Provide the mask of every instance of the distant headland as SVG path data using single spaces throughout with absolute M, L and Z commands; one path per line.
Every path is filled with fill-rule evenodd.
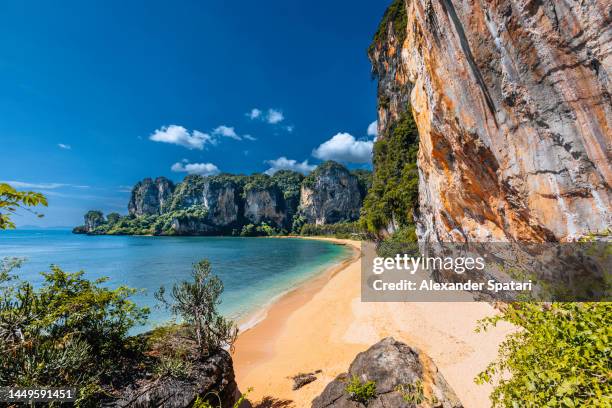
M 133 187 L 126 217 L 116 213 L 105 215 L 99 210 L 88 211 L 84 217 L 84 224 L 73 229 L 73 233 L 100 235 L 232 235 L 253 236 L 295 232 L 300 232 L 304 225 L 320 226 L 338 224 L 346 225 L 359 219 L 363 201 L 371 184 L 371 172 L 366 170 L 349 170 L 344 166 L 331 160 L 323 163 L 307 176 L 288 170 L 281 170 L 272 175 L 262 174 L 243 175 L 223 174 L 211 176 L 189 175 L 177 185 L 165 177 L 147 178 L 139 182 Z

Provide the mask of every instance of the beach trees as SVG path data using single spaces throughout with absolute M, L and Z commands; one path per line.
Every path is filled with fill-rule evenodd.
M 11 229 L 15 228 L 15 224 L 11 221 L 11 216 L 17 213 L 17 209 L 24 208 L 31 211 L 28 207 L 34 207 L 40 205 L 47 206 L 47 199 L 43 194 L 29 191 L 22 192 L 17 190 L 8 184 L 4 183 L 0 183 L 0 230 Z M 38 217 L 42 217 L 42 214 L 34 212 Z
M 169 300 L 165 295 L 165 289 L 163 285 L 154 296 L 175 314 L 174 315 L 183 319 L 192 329 L 201 356 L 207 355 L 221 348 L 232 347 L 237 336 L 238 331 L 233 322 L 220 315 L 217 308 L 221 301 L 220 296 L 223 291 L 223 282 L 213 273 L 209 260 L 202 260 L 194 264 L 192 273 L 193 281 L 183 281 L 173 286 Z

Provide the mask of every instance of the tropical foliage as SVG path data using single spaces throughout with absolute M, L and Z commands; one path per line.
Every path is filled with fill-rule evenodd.
M 500 347 L 498 359 L 487 367 L 475 380 L 479 383 L 487 382 L 495 384 L 491 399 L 495 407 L 612 407 L 612 364 L 610 342 L 612 335 L 612 303 L 556 303 L 548 304 L 524 302 L 510 305 L 501 314 L 483 320 L 479 329 L 483 330 L 501 321 L 507 321 L 520 329 L 507 337 Z
M 17 190 L 8 184 L 4 183 L 0 183 L 0 230 L 11 229 L 15 228 L 15 225 L 11 217 L 16 214 L 19 209 L 24 209 L 32 212 L 41 218 L 43 215 L 32 211 L 29 207 L 34 207 L 40 205 L 47 206 L 48 204 L 46 197 L 40 193 L 28 191 L 23 192 Z
M 350 238 L 355 239 L 359 239 L 366 238 L 360 224 L 357 222 L 340 222 L 342 223 L 320 225 L 312 224 L 302 224 L 299 234 L 303 236 L 333 236 L 337 238 L 348 239 Z
M 138 307 L 128 299 L 135 291 L 123 286 L 116 289 L 104 288 L 105 278 L 92 281 L 83 278 L 83 272 L 68 273 L 53 265 L 49 272 L 42 273 L 44 280 L 41 286 L 36 289 L 31 283 L 22 281 L 11 275 L 11 269 L 20 266 L 20 261 L 4 259 L 0 276 L 0 357 L 0 385 L 21 386 L 64 386 L 68 384 L 81 388 L 80 406 L 94 406 L 95 396 L 102 391 L 102 385 L 118 381 L 131 371 L 132 357 L 139 354 L 140 346 L 136 339 L 128 337 L 128 333 L 131 328 L 144 322 L 148 314 L 148 309 Z
M 394 126 L 389 129 L 374 145 L 373 160 L 374 170 L 372 184 L 364 201 L 361 217 L 361 222 L 364 229 L 373 234 L 380 236 L 391 225 L 398 227 L 414 226 L 414 214 L 418 207 L 418 171 L 416 163 L 418 148 L 418 131 L 410 110 L 407 109 Z

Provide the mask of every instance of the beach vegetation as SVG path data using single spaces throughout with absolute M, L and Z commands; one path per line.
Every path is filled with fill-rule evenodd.
M 221 302 L 220 296 L 223 291 L 223 283 L 217 276 L 212 273 L 212 269 L 208 260 L 202 260 L 193 265 L 192 281 L 183 281 L 173 286 L 169 298 L 166 297 L 165 290 L 163 286 L 156 292 L 155 297 L 171 311 L 175 316 L 180 318 L 189 325 L 192 337 L 196 342 L 200 356 L 207 356 L 222 348 L 232 348 L 238 333 L 237 328 L 232 321 L 226 319 L 219 313 L 217 308 Z
M 261 224 L 250 224 L 244 225 L 240 233 L 240 236 L 245 237 L 252 237 L 271 236 L 280 235 L 285 231 L 278 230 L 272 227 L 263 221 Z
M 551 303 L 522 302 L 509 305 L 499 314 L 482 320 L 477 330 L 485 330 L 501 321 L 510 323 L 519 329 L 506 337 L 499 350 L 498 358 L 476 377 L 476 382 L 494 384 L 491 400 L 494 407 L 532 406 L 537 407 L 609 407 L 612 403 L 611 351 L 610 342 L 612 335 L 612 304 L 607 302 L 593 303 Z
M 189 378 L 194 365 L 188 359 L 177 357 L 170 355 L 161 355 L 154 368 L 154 374 L 158 377 L 170 377 L 181 380 Z
M 413 404 L 417 406 L 428 400 L 424 393 L 423 384 L 421 380 L 418 380 L 413 383 L 401 384 L 396 387 L 396 391 L 400 393 L 404 401 L 408 403 Z
M 220 395 L 216 392 L 209 392 L 205 397 L 198 396 L 192 407 L 193 408 L 223 408 L 221 399 Z M 234 404 L 231 408 L 238 408 L 242 407 L 245 402 L 248 396 L 253 390 L 253 388 L 248 388 L 246 392 L 242 394 Z M 214 405 L 206 399 L 210 395 L 215 396 L 217 401 L 218 401 L 218 405 Z
M 368 405 L 370 401 L 376 397 L 376 383 L 370 380 L 362 382 L 360 378 L 356 375 L 353 375 L 346 385 L 345 390 L 351 400 L 358 402 L 366 406 Z
M 401 228 L 389 235 L 385 237 L 377 243 L 376 251 L 379 257 L 395 257 L 396 254 L 412 253 L 416 256 L 419 252 L 416 233 L 416 229 L 414 225 L 409 225 Z
M 16 214 L 20 209 L 28 211 L 34 214 L 38 217 L 42 217 L 43 215 L 30 209 L 39 205 L 46 206 L 48 205 L 46 197 L 41 193 L 29 191 L 18 191 L 7 183 L 0 183 L 0 230 L 10 229 L 14 229 L 15 225 L 11 217 Z
M 303 224 L 300 229 L 299 235 L 306 236 L 331 236 L 342 239 L 364 239 L 365 235 L 360 223 L 358 222 L 342 222 L 334 224 L 324 224 L 320 225 L 316 224 Z
M 20 265 L 19 261 L 5 259 L 0 280 L 0 384 L 7 386 L 32 387 L 47 387 L 71 385 L 80 388 L 79 406 L 91 406 L 104 386 L 127 376 L 133 366 L 132 357 L 139 354 L 142 346 L 137 339 L 128 336 L 129 329 L 145 322 L 149 309 L 137 307 L 129 298 L 136 290 L 123 286 L 112 290 L 105 286 L 106 279 L 102 278 L 92 281 L 84 278 L 82 271 L 73 273 L 66 272 L 56 266 L 52 266 L 50 272 L 42 272 L 43 282 L 38 288 L 13 276 L 12 270 Z

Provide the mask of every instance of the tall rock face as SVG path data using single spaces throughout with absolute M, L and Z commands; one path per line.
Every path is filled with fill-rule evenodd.
M 287 207 L 282 193 L 278 187 L 273 185 L 263 188 L 252 188 L 245 191 L 244 217 L 249 223 L 256 224 L 267 223 L 272 226 L 278 228 L 285 228 L 288 223 L 288 216 Z
M 158 215 L 164 212 L 168 207 L 172 199 L 172 195 L 174 190 L 174 185 L 171 181 L 164 177 L 159 177 L 154 180 L 150 178 L 146 178 L 134 186 L 128 206 L 129 215 L 139 216 L 146 215 Z
M 335 223 L 343 221 L 352 221 L 359 218 L 362 201 L 362 195 L 357 177 L 349 172 L 345 167 L 332 161 L 321 164 L 302 182 L 299 212 L 310 223 L 319 225 Z
M 382 138 L 405 109 L 410 108 L 419 128 L 419 212 L 417 219 L 419 239 L 435 241 L 570 241 L 591 232 L 604 230 L 612 225 L 612 77 L 612 17 L 609 2 L 602 0 L 575 2 L 516 0 L 486 2 L 443 0 L 396 0 L 388 12 L 369 52 L 375 74 L 379 79 L 379 133 Z
M 93 233 L 95 229 L 102 225 L 105 222 L 104 217 L 102 212 L 98 211 L 88 211 L 84 217 L 84 232 L 89 233 Z
M 204 177 L 197 175 L 192 175 L 186 177 L 177 187 L 175 191 L 170 209 L 172 211 L 191 209 L 197 207 L 207 211 L 206 222 L 213 227 L 219 227 L 223 228 L 228 227 L 238 222 L 240 214 L 240 193 L 237 184 L 232 180 L 230 176 L 218 176 Z M 182 228 L 177 225 L 178 230 Z

